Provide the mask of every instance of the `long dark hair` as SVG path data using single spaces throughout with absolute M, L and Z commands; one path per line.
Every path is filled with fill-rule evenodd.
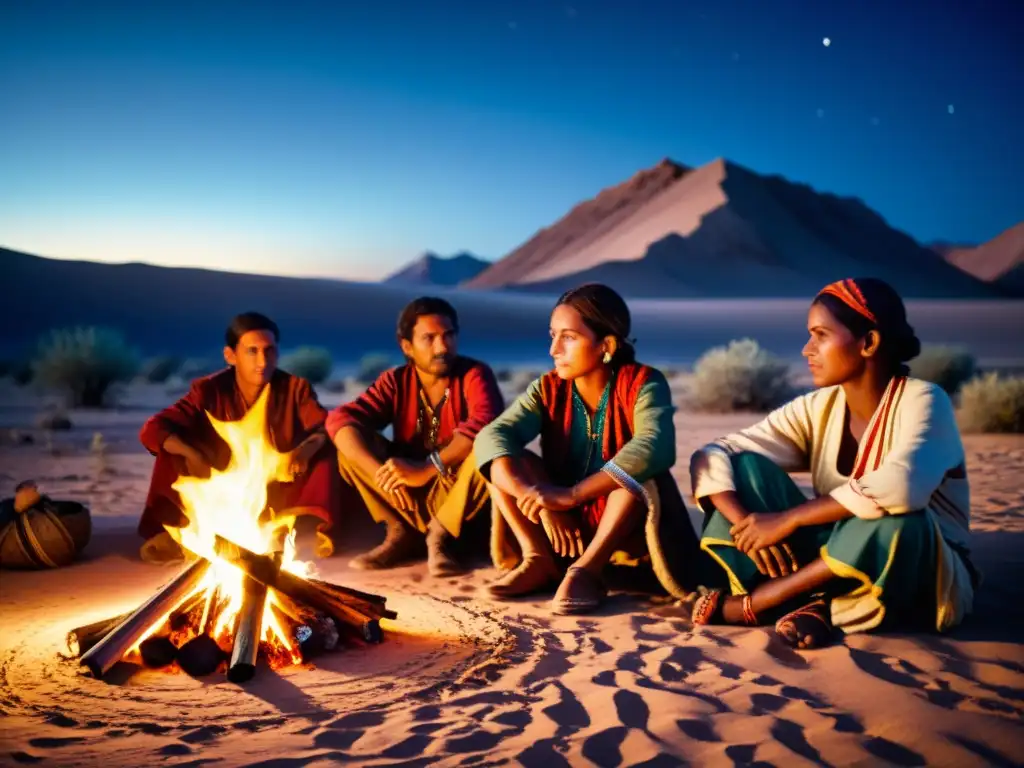
M 618 346 L 610 364 L 617 366 L 635 361 L 634 341 L 629 338 L 631 327 L 631 315 L 625 300 L 615 291 L 606 285 L 595 283 L 589 283 L 566 291 L 558 300 L 555 306 L 568 305 L 579 313 L 585 325 L 600 339 L 611 336 L 616 339 Z
M 921 344 L 907 318 L 904 302 L 896 290 L 885 281 L 875 278 L 853 278 L 833 283 L 817 295 L 814 302 L 825 307 L 833 317 L 848 329 L 855 338 L 862 339 L 872 330 L 878 331 L 880 338 L 879 358 L 893 376 L 909 374 L 909 367 L 905 364 L 920 354 Z

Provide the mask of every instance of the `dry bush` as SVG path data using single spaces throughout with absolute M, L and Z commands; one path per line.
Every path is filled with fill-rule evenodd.
M 731 341 L 728 346 L 712 348 L 697 361 L 690 381 L 689 404 L 697 410 L 720 413 L 742 411 L 764 412 L 776 408 L 794 397 L 796 392 L 792 382 L 790 367 L 786 362 L 762 349 L 756 341 L 749 339 Z
M 922 349 L 921 354 L 909 363 L 910 371 L 913 377 L 934 383 L 951 395 L 959 391 L 961 387 L 976 374 L 976 360 L 965 348 L 940 345 L 925 345 Z
M 114 383 L 130 381 L 140 368 L 136 352 L 129 347 L 121 334 L 116 330 L 97 327 L 79 327 L 54 331 L 41 342 L 37 358 L 33 362 L 34 378 L 40 385 L 62 391 L 68 396 L 69 404 L 74 407 L 101 407 L 105 404 L 108 393 Z
M 1024 377 L 1016 376 L 1001 376 L 997 373 L 993 372 L 973 379 L 962 386 L 959 397 L 958 420 L 963 431 L 977 433 L 1024 433 Z
M 280 368 L 292 374 L 308 380 L 311 384 L 316 385 L 322 383 L 327 380 L 333 368 L 333 362 L 331 354 L 327 349 L 319 347 L 302 347 L 280 358 Z
M 361 358 L 358 364 L 355 376 L 358 381 L 365 383 L 370 383 L 376 380 L 381 374 L 395 366 L 391 356 L 385 353 L 368 353 Z

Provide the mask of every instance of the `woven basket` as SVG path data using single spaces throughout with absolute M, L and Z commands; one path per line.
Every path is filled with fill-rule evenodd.
M 36 505 L 21 513 L 15 512 L 13 498 L 0 502 L 0 568 L 29 570 L 61 567 L 71 563 L 91 540 L 91 516 L 88 508 L 80 503 L 69 501 L 54 501 L 44 496 Z

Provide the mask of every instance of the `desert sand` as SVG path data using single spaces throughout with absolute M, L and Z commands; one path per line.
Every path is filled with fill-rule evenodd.
M 380 574 L 350 571 L 346 556 L 367 544 L 353 540 L 334 557 L 317 562 L 317 571 L 329 580 L 382 593 L 399 614 L 380 646 L 344 650 L 307 666 L 276 672 L 264 668 L 245 686 L 232 685 L 221 673 L 203 679 L 121 665 L 104 681 L 92 679 L 62 655 L 67 629 L 134 608 L 178 571 L 140 562 L 134 527 L 144 499 L 152 460 L 133 439 L 149 405 L 112 412 L 72 412 L 75 429 L 49 438 L 28 428 L 35 412 L 13 405 L 3 412 L 3 427 L 21 426 L 36 442 L 0 448 L 0 496 L 9 496 L 18 480 L 33 476 L 54 497 L 88 501 L 94 517 L 94 538 L 79 562 L 54 572 L 0 572 L 0 764 L 319 766 L 343 761 L 373 765 L 745 765 L 1015 765 L 1024 737 L 1024 618 L 1016 604 L 1024 571 L 1020 553 L 1024 544 L 1024 437 L 966 436 L 973 490 L 976 548 L 987 579 L 970 622 L 949 635 L 854 636 L 818 651 L 796 652 L 783 645 L 768 628 L 693 628 L 687 608 L 660 597 L 615 593 L 597 616 L 551 617 L 544 598 L 501 603 L 488 599 L 481 588 L 495 573 L 486 565 L 460 578 L 432 580 L 422 562 Z M 679 412 L 677 480 L 688 490 L 685 456 L 708 439 L 751 421 L 752 415 L 708 416 Z M 98 430 L 108 447 L 102 460 L 87 447 Z

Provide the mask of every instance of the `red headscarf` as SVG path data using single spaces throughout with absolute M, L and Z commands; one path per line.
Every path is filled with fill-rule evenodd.
M 819 292 L 819 296 L 827 294 L 835 296 L 852 309 L 873 323 L 877 324 L 876 316 L 869 308 L 862 292 L 856 281 L 852 277 L 831 283 Z

